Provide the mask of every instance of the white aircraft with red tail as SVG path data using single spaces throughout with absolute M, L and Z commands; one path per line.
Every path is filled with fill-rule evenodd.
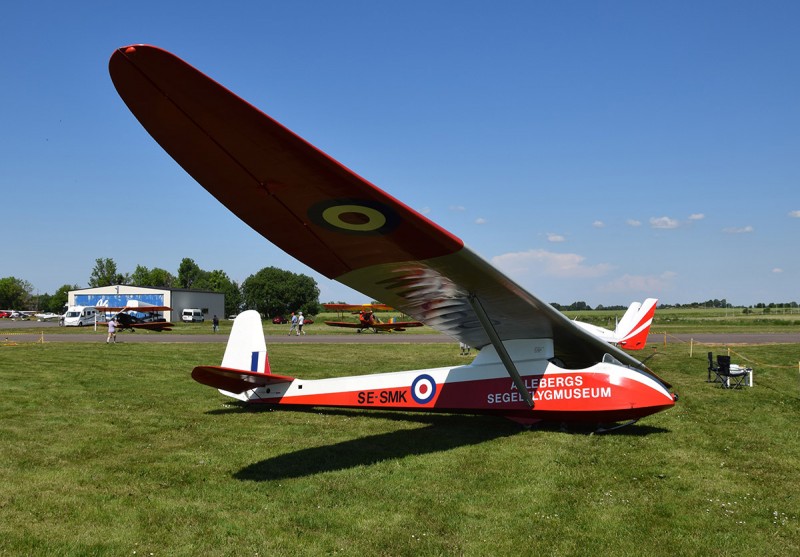
M 285 406 L 315 406 L 496 414 L 524 423 L 546 420 L 610 423 L 637 419 L 672 407 L 676 399 L 667 383 L 630 354 L 588 332 L 499 272 L 448 232 L 345 167 L 176 56 L 153 46 L 137 45 L 117 49 L 108 65 L 116 90 L 145 129 L 201 185 L 242 220 L 274 244 L 317 271 L 481 351 L 469 365 L 308 381 L 271 372 L 258 313 L 246 311 L 236 319 L 221 366 L 199 366 L 192 371 L 194 379 L 244 401 Z
M 654 316 L 658 300 L 654 298 L 647 298 L 643 303 L 633 302 L 616 326 L 614 331 L 584 322 L 574 321 L 576 325 L 607 342 L 618 345 L 628 350 L 640 350 L 645 348 L 649 332 Z

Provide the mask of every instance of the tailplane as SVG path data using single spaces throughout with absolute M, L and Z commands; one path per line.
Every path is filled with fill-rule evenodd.
M 654 298 L 649 298 L 640 304 L 637 302 L 632 303 L 618 324 L 615 330 L 615 335 L 617 339 L 617 343 L 622 347 L 629 350 L 639 350 L 645 348 L 650 327 L 652 323 L 658 300 Z

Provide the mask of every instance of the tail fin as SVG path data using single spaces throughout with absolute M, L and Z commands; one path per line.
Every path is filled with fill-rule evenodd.
M 652 323 L 658 300 L 654 298 L 648 298 L 641 305 L 637 302 L 633 302 L 618 324 L 614 335 L 619 339 L 618 344 L 624 348 L 630 350 L 639 350 L 645 347 L 650 327 Z
M 245 401 L 249 399 L 246 392 L 261 386 L 283 383 L 289 383 L 295 379 L 292 377 L 275 375 L 271 373 L 260 315 L 256 311 L 248 310 L 239 315 L 234 322 L 221 366 L 198 366 L 193 369 L 192 376 L 198 382 L 218 389 L 225 395 Z
M 267 350 L 260 316 L 258 312 L 253 310 L 248 310 L 238 315 L 235 319 L 222 362 L 221 367 L 233 369 L 267 374 L 271 373 L 267 354 Z

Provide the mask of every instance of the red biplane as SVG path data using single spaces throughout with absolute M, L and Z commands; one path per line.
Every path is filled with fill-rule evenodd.
M 355 328 L 359 334 L 364 330 L 371 330 L 375 333 L 382 331 L 403 331 L 407 328 L 418 327 L 424 326 L 422 322 L 416 321 L 396 321 L 391 317 L 388 322 L 384 322 L 374 313 L 377 311 L 392 311 L 392 308 L 384 304 L 364 304 L 360 305 L 348 304 L 340 304 L 322 304 L 328 311 L 336 311 L 340 313 L 349 312 L 358 316 L 358 321 L 325 321 L 326 325 L 334 327 L 349 328 Z
M 481 351 L 469 365 L 315 380 L 271 373 L 259 316 L 251 310 L 236 318 L 221 366 L 199 366 L 192 371 L 193 378 L 243 401 L 284 406 L 321 406 L 495 414 L 528 424 L 539 420 L 609 422 L 634 420 L 672 407 L 677 397 L 670 392 L 670 385 L 633 356 L 576 325 L 549 304 L 532 295 L 465 246 L 461 240 L 348 169 L 174 55 L 155 47 L 141 45 L 119 48 L 110 59 L 110 73 L 116 89 L 136 118 L 163 148 L 212 195 L 265 238 L 324 275 L 376 299 Z

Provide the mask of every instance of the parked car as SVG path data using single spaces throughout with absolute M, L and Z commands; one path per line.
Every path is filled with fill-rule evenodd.
M 195 308 L 189 308 L 182 311 L 182 318 L 181 316 L 183 322 L 204 322 L 204 316 L 203 312 L 199 309 Z
M 275 324 L 286 324 L 290 321 L 289 320 L 283 316 L 277 316 L 272 319 L 272 323 Z M 304 325 L 308 325 L 313 324 L 314 320 L 308 317 L 304 319 Z

